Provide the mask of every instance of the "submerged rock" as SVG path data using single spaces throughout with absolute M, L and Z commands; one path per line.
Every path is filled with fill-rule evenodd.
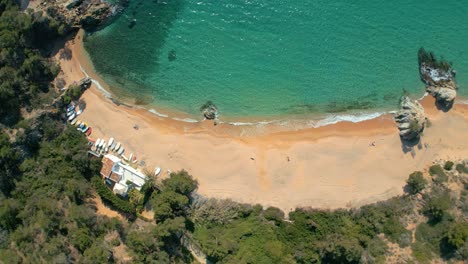
M 176 52 L 175 50 L 171 50 L 170 52 L 169 50 L 168 56 L 168 60 L 170 61 L 172 61 L 176 60 L 177 57 Z
M 394 118 L 397 124 L 399 130 L 399 134 L 402 139 L 407 140 L 411 140 L 419 138 L 424 130 L 426 123 L 426 119 L 424 109 L 420 103 L 405 96 L 401 98 L 400 109 L 396 114 Z
M 217 119 L 218 117 L 218 110 L 216 106 L 213 102 L 209 101 L 208 101 L 203 105 L 201 106 L 200 110 L 203 114 L 205 118 L 210 120 Z

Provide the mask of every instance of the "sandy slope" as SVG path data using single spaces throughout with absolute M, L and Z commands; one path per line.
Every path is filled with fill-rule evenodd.
M 433 98 L 426 97 L 423 102 L 432 124 L 426 131 L 419 148 L 415 147 L 413 152 L 404 152 L 395 126 L 390 115 L 355 124 L 346 122 L 324 127 L 285 132 L 279 132 L 273 127 L 270 132 L 253 135 L 244 130 L 253 128 L 220 125 L 215 127 L 209 122 L 191 124 L 158 117 L 145 110 L 118 106 L 103 97 L 94 85 L 82 97 L 88 106 L 80 117 L 93 127 L 93 138 L 115 138 L 124 144 L 127 156 L 132 152 L 136 154 L 139 160 L 145 160 L 149 169 L 159 166 L 172 170 L 187 169 L 199 182 L 199 193 L 211 197 L 230 198 L 236 201 L 276 206 L 287 212 L 297 206 L 309 206 L 325 208 L 350 207 L 385 199 L 403 192 L 402 188 L 409 173 L 415 170 L 421 170 L 437 158 L 458 159 L 468 157 L 468 121 L 467 117 L 468 109 L 466 105 L 456 105 L 448 114 L 435 110 Z M 76 39 L 74 45 L 67 43 L 73 49 L 73 60 L 61 62 L 64 76 L 70 83 L 83 77 L 78 65 L 86 66 L 80 41 Z M 132 128 L 136 124 L 140 126 L 138 130 Z M 377 146 L 369 146 L 374 140 Z

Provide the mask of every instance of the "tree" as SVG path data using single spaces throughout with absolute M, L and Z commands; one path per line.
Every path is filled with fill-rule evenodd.
M 189 199 L 185 196 L 171 190 L 165 190 L 160 193 L 154 196 L 151 202 L 155 213 L 155 218 L 157 222 L 166 220 L 166 219 L 184 215 L 185 211 L 189 204 Z
M 427 183 L 427 182 L 424 178 L 422 172 L 418 171 L 416 171 L 409 175 L 409 177 L 407 181 L 407 184 L 409 188 L 409 193 L 412 194 L 416 194 L 420 192 L 426 187 Z
M 74 246 L 79 250 L 83 252 L 92 245 L 93 241 L 93 239 L 90 235 L 88 230 L 83 228 L 78 228 L 80 229 L 72 230 L 71 233 L 71 241 Z
M 320 246 L 321 255 L 323 263 L 359 263 L 363 250 L 363 249 L 360 245 L 358 240 L 332 235 L 326 239 L 325 245 Z
M 273 221 L 278 225 L 281 224 L 284 218 L 284 214 L 279 208 L 273 207 L 268 207 L 264 212 L 263 214 L 265 218 L 265 219 Z
M 424 212 L 435 221 L 440 221 L 446 213 L 446 211 L 450 208 L 451 204 L 451 200 L 449 192 L 445 190 L 441 190 L 434 193 L 435 194 L 427 195 L 425 196 L 426 204 L 424 208 Z
M 17 226 L 21 222 L 18 216 L 19 211 L 20 207 L 17 201 L 12 199 L 6 199 L 1 201 L 2 203 L 0 207 L 0 227 L 11 231 L 15 230 Z
M 465 243 L 468 239 L 468 223 L 464 222 L 460 222 L 462 223 L 456 223 L 450 226 L 447 236 L 448 241 L 451 245 L 457 249 L 461 248 Z
M 193 179 L 191 175 L 189 175 L 187 171 L 183 170 L 176 173 L 171 173 L 169 178 L 164 180 L 163 181 L 164 188 L 167 188 L 173 191 L 184 195 L 188 195 L 196 189 L 198 185 L 197 181 Z
M 92 246 L 85 250 L 84 254 L 83 255 L 82 263 L 107 263 L 111 262 L 112 256 L 112 252 L 104 245 L 102 241 L 96 241 Z
M 134 188 L 128 192 L 129 201 L 134 207 L 141 206 L 143 202 L 144 196 L 141 192 Z

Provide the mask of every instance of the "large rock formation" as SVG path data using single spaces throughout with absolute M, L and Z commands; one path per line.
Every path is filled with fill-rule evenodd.
M 88 28 L 101 26 L 108 22 L 114 13 L 114 7 L 104 1 L 98 0 L 44 0 L 36 5 L 30 6 L 32 8 L 36 11 L 41 11 L 51 17 L 73 28 L 79 28 L 83 27 Z
M 430 94 L 435 97 L 438 105 L 444 107 L 442 108 L 448 109 L 452 106 L 455 99 L 457 95 L 455 81 L 451 80 L 446 82 L 435 84 L 437 85 L 431 85 L 426 87 L 426 91 Z
M 200 110 L 203 114 L 205 118 L 210 120 L 217 119 L 218 117 L 218 110 L 216 106 L 213 102 L 209 101 L 207 102 L 201 106 Z
M 399 131 L 400 137 L 405 140 L 411 140 L 419 138 L 425 127 L 426 123 L 426 119 L 424 110 L 422 106 L 419 102 L 412 100 L 405 96 L 401 99 L 401 103 L 400 105 L 401 109 L 396 113 L 395 118 Z
M 421 79 L 426 85 L 426 91 L 436 98 L 437 104 L 442 107 L 448 109 L 452 106 L 457 94 L 456 89 L 457 91 L 456 85 L 454 80 L 455 72 L 452 68 L 451 64 L 443 60 L 444 59 L 437 60 L 432 52 L 427 52 L 421 48 L 418 53 L 419 68 Z

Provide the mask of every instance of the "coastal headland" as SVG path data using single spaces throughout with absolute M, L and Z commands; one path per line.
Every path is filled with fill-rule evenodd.
M 354 207 L 382 200 L 403 193 L 403 187 L 409 174 L 417 170 L 423 170 L 435 160 L 440 159 L 458 160 L 468 157 L 468 143 L 465 132 L 468 128 L 468 104 L 455 104 L 450 111 L 444 112 L 436 109 L 434 97 L 426 96 L 421 101 L 431 125 L 426 128 L 419 144 L 408 148 L 402 145 L 392 114 L 388 114 L 359 123 L 345 122 L 314 128 L 297 129 L 280 127 L 276 125 L 248 126 L 236 126 L 225 124 L 214 126 L 212 121 L 192 123 L 161 117 L 141 108 L 115 104 L 94 84 L 80 97 L 87 105 L 79 119 L 87 122 L 93 129 L 92 138 L 114 138 L 126 146 L 126 153 L 134 153 L 140 161 L 144 160 L 147 168 L 151 171 L 157 166 L 173 171 L 185 169 L 199 181 L 198 193 L 207 197 L 226 198 L 241 202 L 275 206 L 287 212 L 299 207 L 329 208 Z M 72 52 L 71 60 L 59 59 L 62 70 L 60 77 L 70 84 L 86 76 L 83 70 L 93 78 L 104 84 L 94 72 L 82 45 L 83 32 L 79 32 L 75 38 L 65 44 Z

